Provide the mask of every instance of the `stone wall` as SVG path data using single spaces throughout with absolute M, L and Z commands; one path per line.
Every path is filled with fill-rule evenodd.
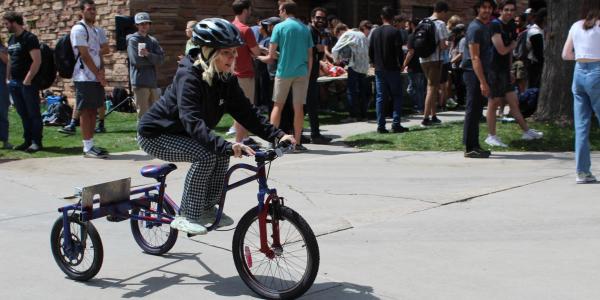
M 197 20 L 209 17 L 221 17 L 231 20 L 233 16 L 230 0 L 96 0 L 97 12 L 97 25 L 105 29 L 108 35 L 111 54 L 104 57 L 106 68 L 107 79 L 109 83 L 108 92 L 114 87 L 128 87 L 128 75 L 125 51 L 116 51 L 115 24 L 115 15 L 122 15 L 132 16 L 141 11 L 149 12 L 153 21 L 151 34 L 158 39 L 166 54 L 165 64 L 159 68 L 159 86 L 164 87 L 170 84 L 177 67 L 177 60 L 179 55 L 183 54 L 186 42 L 185 29 L 187 20 Z M 1 6 L 2 11 L 16 10 L 23 13 L 27 29 L 37 35 L 40 41 L 54 47 L 59 37 L 69 32 L 70 28 L 80 19 L 78 0 L 5 0 Z M 277 5 L 275 0 L 253 0 L 255 14 L 261 16 L 271 16 L 277 14 Z M 73 86 L 71 80 L 58 79 L 52 90 L 63 93 L 69 96 L 73 94 Z M 2 28 L 1 32 L 5 44 L 7 39 L 6 29 Z
M 4 0 L 1 6 L 3 12 L 13 10 L 18 11 L 23 13 L 26 24 L 26 28 L 38 36 L 41 42 L 46 43 L 53 48 L 60 36 L 69 32 L 71 27 L 80 19 L 80 15 L 77 0 L 48 1 L 49 0 Z M 114 39 L 115 26 L 114 15 L 129 15 L 128 0 L 96 0 L 97 6 L 97 24 L 106 30 L 111 48 L 112 54 L 105 57 L 107 77 L 110 87 L 121 86 L 125 86 L 128 79 L 127 68 L 125 62 L 126 55 L 123 53 L 115 52 L 115 37 Z M 72 95 L 73 91 L 73 86 L 71 80 L 58 79 L 52 90 L 65 93 L 67 95 Z M 2 38 L 6 44 L 7 39 L 7 33 L 5 28 L 1 28 Z

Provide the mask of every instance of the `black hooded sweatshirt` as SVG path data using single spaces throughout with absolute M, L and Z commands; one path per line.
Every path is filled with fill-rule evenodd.
M 232 144 L 212 131 L 221 119 L 225 112 L 231 114 L 234 119 L 247 129 L 264 139 L 272 142 L 277 138 L 281 138 L 285 133 L 267 122 L 267 118 L 261 115 L 245 96 L 239 85 L 236 77 L 232 76 L 224 81 L 217 78 L 213 79 L 213 86 L 202 80 L 203 69 L 193 65 L 194 60 L 190 54 L 181 62 L 171 85 L 165 90 L 164 94 L 139 121 L 138 132 L 140 136 L 151 138 L 164 134 L 170 134 L 190 137 L 202 144 L 207 150 L 220 155 L 231 155 Z

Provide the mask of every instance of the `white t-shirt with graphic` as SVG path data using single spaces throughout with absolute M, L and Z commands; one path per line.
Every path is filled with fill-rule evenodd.
M 91 57 L 98 69 L 101 65 L 101 59 L 100 55 L 101 45 L 107 43 L 107 38 L 104 30 L 95 26 L 90 26 L 83 22 L 75 24 L 71 30 L 70 37 L 75 57 L 79 56 L 78 46 L 83 46 L 87 47 Z M 98 82 L 96 77 L 83 62 L 80 58 L 76 63 L 73 75 L 73 81 L 80 82 Z M 85 24 L 86 28 L 82 27 L 81 23 Z M 82 64 L 84 68 L 81 68 Z

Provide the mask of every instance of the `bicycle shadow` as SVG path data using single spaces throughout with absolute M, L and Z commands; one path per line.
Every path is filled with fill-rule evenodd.
M 223 277 L 215 272 L 199 257 L 203 252 L 196 253 L 183 253 L 165 254 L 163 258 L 172 260 L 164 264 L 124 278 L 99 278 L 93 279 L 85 284 L 89 286 L 98 287 L 102 289 L 120 289 L 126 292 L 120 298 L 139 298 L 151 295 L 173 286 L 203 286 L 206 290 L 223 297 L 256 296 L 244 283 L 239 276 Z M 343 282 L 321 282 L 313 285 L 301 299 L 381 299 L 374 295 L 372 287 Z M 195 260 L 208 274 L 197 276 L 193 274 L 169 271 L 165 269 L 182 261 Z M 162 272 L 160 276 L 147 277 L 136 282 L 136 278 L 148 275 L 155 272 Z

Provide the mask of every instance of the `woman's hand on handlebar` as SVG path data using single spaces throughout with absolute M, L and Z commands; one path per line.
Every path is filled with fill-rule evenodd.
M 233 143 L 232 148 L 234 157 L 240 158 L 245 154 L 249 156 L 253 156 L 255 155 L 255 151 L 251 148 L 241 143 Z
M 279 143 L 286 142 L 286 141 L 292 144 L 292 145 L 296 145 L 298 143 L 292 135 L 284 135 L 279 141 Z

